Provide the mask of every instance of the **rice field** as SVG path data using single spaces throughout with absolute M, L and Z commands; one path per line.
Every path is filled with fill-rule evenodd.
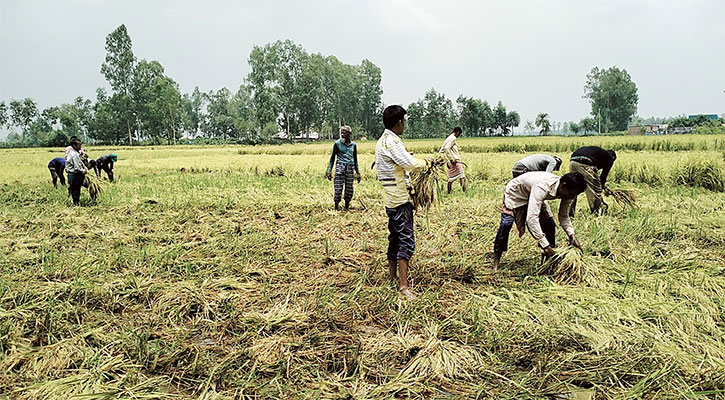
M 350 212 L 333 211 L 332 185 L 324 176 L 332 143 L 252 147 L 240 146 L 112 147 L 86 148 L 93 158 L 111 152 L 118 154 L 115 183 L 106 182 L 95 203 L 83 189 L 80 208 L 73 208 L 64 188 L 53 189 L 46 165 L 61 149 L 0 149 L 0 399 L 459 399 L 708 399 L 725 397 L 725 136 L 663 137 L 461 138 L 459 144 L 469 180 L 466 194 L 455 183 L 453 192 L 416 217 L 417 251 L 411 263 L 412 288 L 418 295 L 417 301 L 403 301 L 386 277 L 387 220 L 382 203 L 382 190 L 371 169 L 374 141 L 359 142 L 362 183 L 357 185 Z M 634 207 L 608 199 L 609 213 L 592 217 L 581 198 L 574 223 L 584 254 L 561 251 L 561 263 L 579 263 L 583 279 L 574 279 L 555 266 L 542 266 L 533 238 L 513 235 L 497 275 L 491 269 L 493 240 L 499 221 L 502 192 L 514 161 L 534 152 L 557 154 L 566 160 L 576 146 L 594 144 L 617 150 L 618 159 L 610 176 L 610 187 L 635 194 Z M 442 140 L 405 141 L 408 148 L 421 158 L 434 153 Z M 565 234 L 558 229 L 557 243 L 566 244 Z

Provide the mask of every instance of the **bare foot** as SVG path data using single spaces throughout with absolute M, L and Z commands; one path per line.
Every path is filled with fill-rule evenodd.
M 408 288 L 406 287 L 400 289 L 400 294 L 407 300 L 412 301 L 416 300 L 417 296 Z

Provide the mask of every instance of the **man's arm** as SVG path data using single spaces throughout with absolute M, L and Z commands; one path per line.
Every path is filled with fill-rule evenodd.
M 556 166 L 557 162 L 553 157 L 547 157 L 548 162 L 545 170 L 546 172 L 553 173 L 554 170 Z
M 333 147 L 332 150 L 327 169 L 326 173 L 331 173 L 332 169 L 334 165 L 335 159 L 337 152 L 337 147 L 336 143 L 333 143 Z
M 359 176 L 360 173 L 358 165 L 358 164 L 357 145 L 355 144 L 353 148 L 353 153 L 354 167 L 356 174 L 358 174 Z
M 398 141 L 389 149 L 390 156 L 394 163 L 398 165 L 407 171 L 416 170 L 425 167 L 425 161 L 415 158 L 407 152 L 402 142 Z
M 602 173 L 600 175 L 600 179 L 602 187 L 605 187 L 607 178 L 610 171 L 613 165 L 614 160 L 612 162 L 608 164 L 609 165 L 602 169 Z
M 569 237 L 575 236 L 573 225 L 569 216 L 569 211 L 573 203 L 573 199 L 562 199 L 560 205 L 558 212 L 558 216 L 559 224 Z
M 537 185 L 534 185 L 531 190 L 527 207 L 527 212 L 526 223 L 532 236 L 538 241 L 541 248 L 544 249 L 550 246 L 550 245 L 541 227 L 539 220 L 542 206 L 547 194 L 545 189 Z

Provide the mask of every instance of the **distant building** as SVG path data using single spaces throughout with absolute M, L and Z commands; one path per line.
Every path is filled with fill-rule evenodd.
M 320 139 L 320 135 L 319 132 L 311 132 L 307 133 L 300 133 L 296 136 L 293 138 L 296 140 L 309 140 L 316 141 Z
M 668 124 L 647 124 L 645 125 L 632 125 L 628 126 L 628 134 L 633 135 L 659 135 L 668 134 Z
M 688 119 L 694 120 L 703 117 L 708 120 L 713 120 L 717 121 L 721 118 L 716 114 L 696 114 L 694 115 L 688 115 Z

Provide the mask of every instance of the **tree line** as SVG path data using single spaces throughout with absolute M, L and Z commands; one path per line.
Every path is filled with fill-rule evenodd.
M 0 127 L 12 129 L 5 145 L 49 146 L 64 145 L 70 136 L 76 135 L 89 142 L 107 144 L 139 144 L 178 143 L 181 139 L 204 143 L 227 142 L 255 144 L 306 136 L 309 132 L 319 132 L 321 137 L 335 138 L 340 125 L 350 125 L 357 136 L 377 137 L 382 130 L 382 93 L 380 68 L 366 58 L 357 65 L 345 64 L 335 57 L 309 53 L 301 46 L 290 40 L 278 41 L 261 46 L 254 46 L 248 57 L 250 71 L 235 92 L 225 88 L 203 92 L 196 86 L 191 93 L 182 93 L 177 82 L 167 75 L 161 63 L 138 58 L 133 54 L 132 41 L 124 24 L 106 36 L 106 55 L 100 70 L 111 89 L 97 88 L 95 101 L 78 97 L 71 102 L 39 110 L 34 100 L 29 98 L 0 102 Z M 454 127 L 461 126 L 467 136 L 509 136 L 522 122 L 518 112 L 507 108 L 500 101 L 494 106 L 481 99 L 460 95 L 453 101 L 432 88 L 420 99 L 408 105 L 407 135 L 414 138 L 443 137 Z M 535 120 L 524 122 L 524 131 L 547 135 L 554 131 L 585 133 L 625 129 L 635 112 L 638 98 L 636 87 L 625 70 L 614 67 L 603 71 L 596 67 L 587 76 L 585 94 L 592 106 L 592 115 L 578 122 L 559 123 L 551 121 L 547 113 L 540 113 Z

